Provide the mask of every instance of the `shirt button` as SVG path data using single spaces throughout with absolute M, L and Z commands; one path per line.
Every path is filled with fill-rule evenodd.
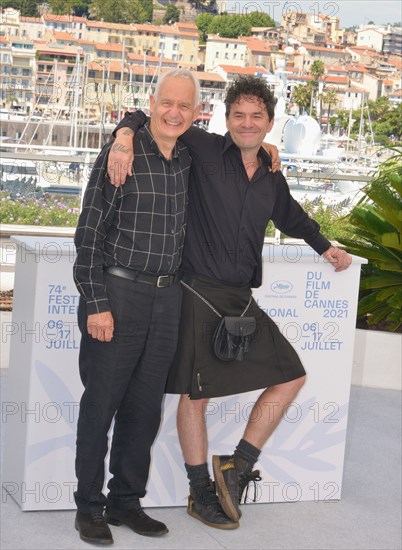
M 171 234 L 174 234 L 174 229 L 171 229 L 170 233 L 171 231 Z

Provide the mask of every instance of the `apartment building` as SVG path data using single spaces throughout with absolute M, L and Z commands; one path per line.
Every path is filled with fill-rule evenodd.
M 4 10 L 0 10 L 0 33 L 8 38 L 17 38 L 21 36 L 20 21 L 20 15 L 18 11 L 12 8 L 7 8 Z
M 178 62 L 180 66 L 192 68 L 196 69 L 197 65 L 199 64 L 198 51 L 199 40 L 198 33 L 195 26 L 188 24 L 177 24 L 175 25 L 164 25 L 159 27 L 159 40 L 158 55 L 166 57 Z
M 4 36 L 0 34 L 0 95 L 2 106 L 5 107 L 10 98 L 10 82 L 11 78 L 12 56 L 11 42 Z
M 282 15 L 281 26 L 286 37 L 291 36 L 301 42 L 309 42 L 318 45 L 323 45 L 329 41 L 338 42 L 340 38 L 339 31 L 339 18 L 326 16 L 312 10 L 310 13 L 294 12 L 287 12 Z
M 262 40 L 252 37 L 245 37 L 247 47 L 246 66 L 254 66 L 263 67 L 270 71 L 274 70 L 272 55 L 274 49 L 273 46 L 269 45 Z M 277 50 L 277 46 L 275 49 Z
M 90 21 L 88 20 L 86 24 L 85 35 L 83 38 L 85 40 L 94 42 L 105 43 L 109 42 L 109 37 L 113 24 L 101 21 Z
M 361 26 L 357 31 L 357 47 L 365 47 L 372 48 L 379 52 L 386 54 L 398 53 L 400 54 L 402 50 L 402 27 L 394 27 L 390 25 L 385 26 L 371 25 Z
M 123 49 L 123 45 L 115 43 L 95 43 L 95 60 L 99 60 L 103 59 L 108 60 L 121 60 L 125 53 Z
M 81 87 L 81 82 L 78 81 L 76 76 L 78 68 L 82 68 L 84 57 L 83 51 L 78 46 L 41 42 L 37 41 L 35 44 L 37 64 L 36 62 L 35 99 L 36 109 L 46 115 L 52 116 L 56 115 L 59 117 L 69 115 L 74 107 L 73 92 L 74 87 Z M 78 76 L 78 78 L 83 78 L 83 69 Z M 80 62 L 80 67 L 78 64 L 78 59 Z
M 47 32 L 44 27 L 42 18 L 38 17 L 26 17 L 20 16 L 20 30 L 21 36 L 27 38 L 31 40 L 38 40 L 42 39 L 45 33 Z
M 14 37 L 10 40 L 11 46 L 11 58 L 9 68 L 10 72 L 8 82 L 8 88 L 9 100 L 13 106 L 23 109 L 32 109 L 34 103 L 36 72 L 36 68 L 35 49 L 33 41 L 28 40 L 21 38 Z
M 202 108 L 199 116 L 197 120 L 200 121 L 209 121 L 214 111 L 217 104 L 221 103 L 224 99 L 224 94 L 227 82 L 225 78 L 220 74 L 213 72 L 201 72 L 199 71 L 194 73 L 200 82 L 200 89 Z
M 87 88 L 91 91 L 90 97 L 92 105 L 97 111 L 97 118 L 104 122 L 115 121 L 123 114 L 118 112 L 119 106 L 123 111 L 133 108 L 138 108 L 147 109 L 149 105 L 149 94 L 153 93 L 157 77 L 158 71 L 157 67 L 145 67 L 133 64 L 125 65 L 123 69 L 123 80 L 122 77 L 122 65 L 120 61 L 93 61 L 88 64 Z
M 322 60 L 325 64 L 329 64 L 331 65 L 338 64 L 341 62 L 347 62 L 351 57 L 351 56 L 347 49 L 338 47 L 334 45 L 326 46 L 319 46 L 309 43 L 303 42 L 302 45 L 306 50 L 306 62 L 307 68 L 311 65 L 314 60 L 318 59 Z
M 357 110 L 361 108 L 362 103 L 367 96 L 367 92 L 361 87 L 354 86 L 350 86 L 341 92 L 337 94 L 339 102 L 336 109 Z
M 236 65 L 240 67 L 245 67 L 247 59 L 247 42 L 245 38 L 243 39 L 225 38 L 215 35 L 208 35 L 205 50 L 205 71 L 210 71 L 222 63 L 229 65 Z
M 79 39 L 85 39 L 86 29 L 87 23 L 87 19 L 80 17 L 69 15 L 55 15 L 48 13 L 46 13 L 41 16 L 45 31 L 64 31 L 68 32 L 74 36 Z
M 251 36 L 258 39 L 262 40 L 270 44 L 277 44 L 280 38 L 280 34 L 279 30 L 275 27 L 251 27 Z
M 128 53 L 126 56 L 126 63 L 133 65 L 139 65 L 149 67 L 158 67 L 170 69 L 178 66 L 179 63 L 167 58 L 157 56 L 145 55 L 147 54 L 141 55 Z

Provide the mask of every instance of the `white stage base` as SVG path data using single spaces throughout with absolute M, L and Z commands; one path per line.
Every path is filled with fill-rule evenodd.
M 333 268 L 308 247 L 296 245 L 266 245 L 264 249 L 263 285 L 253 292 L 261 307 L 266 310 L 298 352 L 307 372 L 307 382 L 295 401 L 287 410 L 281 423 L 262 451 L 257 467 L 261 470 L 262 481 L 257 484 L 256 502 L 293 502 L 301 500 L 337 500 L 341 494 L 360 267 L 365 260 L 354 256 L 352 266 L 346 271 L 336 274 Z M 55 510 L 75 508 L 73 494 L 76 483 L 74 468 L 76 424 L 82 387 L 78 372 L 78 353 L 80 337 L 76 319 L 78 295 L 71 275 L 75 254 L 72 238 L 20 237 L 12 239 L 18 244 L 12 322 L 3 326 L 3 343 L 10 339 L 10 356 L 8 392 L 2 407 L 2 420 L 6 430 L 3 486 L 24 510 Z M 165 397 L 162 427 L 154 447 L 148 491 L 142 503 L 146 506 L 183 506 L 187 504 L 188 486 L 175 426 L 178 397 L 169 395 Z M 252 407 L 261 392 L 257 391 L 226 398 L 211 399 L 206 412 L 209 437 L 209 454 L 230 454 L 241 437 Z M 278 404 L 266 403 L 273 410 Z M 254 491 L 250 487 L 249 496 L 254 498 Z

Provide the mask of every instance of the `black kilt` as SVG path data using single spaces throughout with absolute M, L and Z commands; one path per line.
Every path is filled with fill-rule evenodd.
M 261 310 L 253 299 L 245 315 L 256 317 L 257 329 L 249 350 L 244 356 L 244 361 L 223 362 L 215 357 L 212 347 L 213 335 L 220 319 L 201 299 L 183 285 L 183 299 L 177 351 L 169 373 L 166 389 L 166 393 L 181 394 L 188 394 L 191 399 L 218 397 L 251 391 L 287 382 L 306 375 L 305 371 L 296 351 L 281 333 L 273 320 Z M 222 284 L 211 279 L 197 276 L 197 278 L 184 278 L 185 282 L 212 304 L 221 315 L 238 316 L 242 314 L 251 296 L 250 286 L 235 286 Z

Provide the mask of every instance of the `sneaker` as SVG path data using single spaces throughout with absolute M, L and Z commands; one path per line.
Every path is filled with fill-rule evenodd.
M 127 526 L 139 535 L 154 537 L 163 535 L 169 532 L 165 524 L 153 519 L 146 514 L 140 505 L 133 509 L 123 509 L 106 507 L 105 515 L 105 519 L 110 525 L 119 526 L 123 524 Z
M 81 539 L 86 542 L 105 545 L 113 543 L 112 535 L 109 527 L 105 521 L 102 511 L 88 513 L 84 513 L 77 511 L 75 522 L 75 528 L 79 533 Z
M 236 467 L 234 456 L 223 455 L 223 456 L 213 455 L 212 460 L 215 482 L 217 486 L 218 498 L 226 515 L 234 521 L 238 521 L 242 515 L 239 506 L 244 491 L 251 481 L 253 483 L 256 488 L 256 482 L 261 480 L 259 469 L 251 472 L 241 471 Z M 256 490 L 254 500 L 256 500 Z
M 197 495 L 191 487 L 188 502 L 187 513 L 196 519 L 209 526 L 220 529 L 236 529 L 240 524 L 236 521 L 232 521 L 224 512 L 220 504 L 215 491 L 215 487 L 211 479 L 208 484 L 197 490 Z

